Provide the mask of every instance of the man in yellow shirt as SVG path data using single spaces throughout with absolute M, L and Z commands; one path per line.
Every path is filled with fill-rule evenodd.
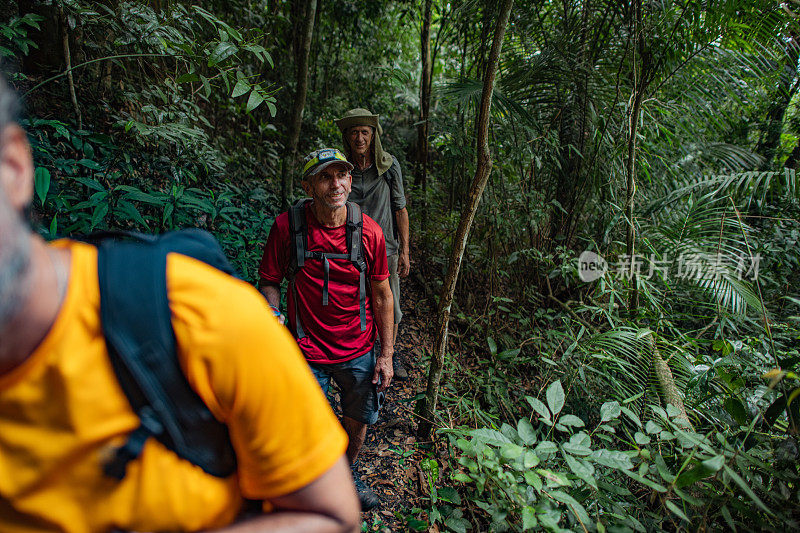
M 100 322 L 97 248 L 65 239 L 49 245 L 31 231 L 20 214 L 32 199 L 33 165 L 25 132 L 10 119 L 14 96 L 0 78 L 0 532 L 61 531 L 70 532 L 133 531 L 357 531 L 359 519 L 358 503 L 344 452 L 348 441 L 287 330 L 279 325 L 256 290 L 188 256 L 169 254 L 166 273 L 178 361 L 189 383 L 216 418 L 227 426 L 237 461 L 236 473 L 226 478 L 215 477 L 178 456 L 152 437 L 145 442 L 141 455 L 130 463 L 122 481 L 103 474 L 103 463 L 140 424 L 118 382 L 108 356 Z M 262 500 L 265 512 L 241 521 L 244 499 Z

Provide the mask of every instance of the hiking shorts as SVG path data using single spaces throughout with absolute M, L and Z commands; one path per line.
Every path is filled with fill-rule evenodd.
M 335 381 L 341 392 L 341 406 L 343 415 L 363 423 L 371 425 L 377 422 L 379 411 L 386 393 L 377 391 L 377 386 L 372 383 L 376 362 L 375 350 L 373 349 L 367 353 L 352 360 L 339 363 L 324 364 L 308 363 L 313 373 L 324 393 L 327 396 L 331 378 Z
M 387 257 L 388 260 L 389 278 L 390 287 L 392 292 L 394 305 L 394 323 L 398 325 L 401 321 L 403 315 L 400 306 L 400 287 L 398 271 L 399 254 L 395 254 Z

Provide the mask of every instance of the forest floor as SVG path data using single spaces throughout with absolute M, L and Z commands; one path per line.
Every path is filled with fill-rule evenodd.
M 421 289 L 411 276 L 402 281 L 404 317 L 400 327 L 395 350 L 401 354 L 409 373 L 409 379 L 405 381 L 394 381 L 389 389 L 377 423 L 368 429 L 366 441 L 359 456 L 360 470 L 363 480 L 378 494 L 382 501 L 381 505 L 374 510 L 362 513 L 363 531 L 412 531 L 412 524 L 418 527 L 425 525 L 414 520 L 419 514 L 412 513 L 412 509 L 423 509 L 427 506 L 428 479 L 420 463 L 432 454 L 429 448 L 418 444 L 415 436 L 416 426 L 414 415 L 415 397 L 425 390 L 427 378 L 422 362 L 426 353 L 430 353 L 433 340 L 431 324 L 434 319 Z M 428 531 L 439 532 L 435 526 Z

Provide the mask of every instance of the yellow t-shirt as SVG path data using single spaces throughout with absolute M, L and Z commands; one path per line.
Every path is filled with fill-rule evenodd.
M 214 478 L 170 451 L 154 439 L 148 439 L 141 456 L 128 465 L 127 475 L 121 482 L 102 475 L 102 463 L 139 423 L 116 379 L 106 351 L 99 318 L 99 295 L 95 247 L 80 243 L 62 240 L 51 245 L 71 249 L 71 278 L 62 309 L 47 336 L 28 360 L 0 379 L 0 529 L 3 533 L 41 531 L 92 532 L 114 529 L 145 531 L 183 531 L 217 527 L 230 523 L 242 507 L 242 498 L 267 499 L 296 491 L 327 471 L 344 452 L 347 439 L 288 331 L 273 318 L 261 295 L 246 283 L 234 280 L 199 261 L 176 254 L 169 255 L 167 270 L 172 321 L 178 343 L 179 358 L 189 381 L 217 418 L 227 423 L 238 460 L 238 472 L 227 479 Z

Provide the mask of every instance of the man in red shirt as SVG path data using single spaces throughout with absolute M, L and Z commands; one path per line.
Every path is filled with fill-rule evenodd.
M 364 214 L 361 240 L 364 276 L 348 256 L 348 210 L 354 207 L 347 200 L 351 190 L 353 166 L 338 149 L 323 149 L 312 152 L 305 159 L 302 187 L 309 197 L 298 216 L 300 227 L 305 223 L 304 264 L 298 267 L 297 236 L 293 231 L 290 211 L 279 214 L 271 228 L 259 269 L 260 289 L 277 315 L 280 303 L 280 283 L 285 278 L 291 281 L 287 301 L 289 326 L 321 387 L 326 393 L 332 377 L 341 389 L 342 424 L 350 440 L 347 450 L 363 510 L 371 509 L 380 503 L 377 495 L 360 481 L 355 460 L 365 439 L 367 426 L 376 423 L 384 392 L 391 383 L 393 375 L 393 304 L 383 232 L 376 222 Z M 381 353 L 375 354 L 376 333 L 380 338 Z M 366 290 L 362 289 L 362 282 L 366 282 Z

